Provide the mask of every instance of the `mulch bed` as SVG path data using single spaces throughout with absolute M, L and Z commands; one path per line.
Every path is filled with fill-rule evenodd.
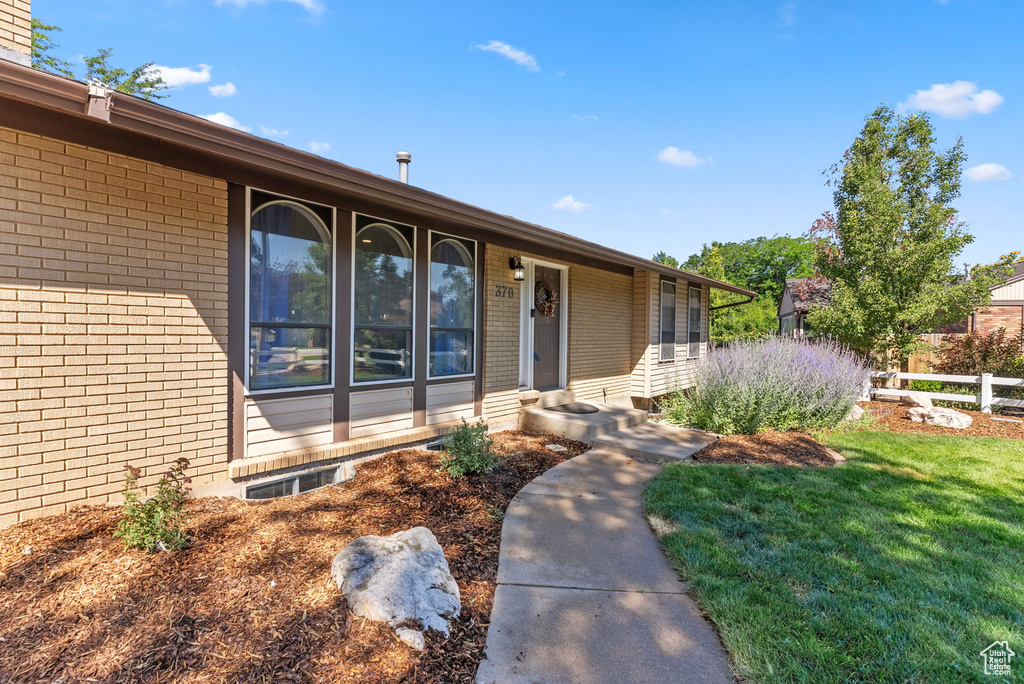
M 182 552 L 153 554 L 125 549 L 112 535 L 120 513 L 116 507 L 88 507 L 0 530 L 0 682 L 39 682 L 471 682 L 482 657 L 495 586 L 502 513 L 515 494 L 532 479 L 587 447 L 567 440 L 508 432 L 495 435 L 495 444 L 503 454 L 516 454 L 494 473 L 454 481 L 437 470 L 439 453 L 414 450 L 399 451 L 358 467 L 355 480 L 298 496 L 257 502 L 218 498 L 191 500 L 193 547 Z M 397 640 L 389 626 L 352 616 L 329 573 L 334 554 L 360 535 L 386 535 L 416 526 L 428 527 L 439 539 L 461 592 L 462 611 L 448 639 L 432 632 L 425 653 L 416 652 Z M 543 447 L 558 442 L 572 451 L 558 454 Z
M 818 467 L 835 465 L 836 462 L 826 447 L 807 434 L 798 432 L 788 432 L 768 431 L 754 435 L 736 435 L 724 437 L 709 445 L 692 456 L 692 460 L 698 463 L 757 464 L 783 466 L 807 466 Z
M 872 401 L 860 403 L 860 406 L 869 412 L 874 421 L 868 429 L 878 429 L 896 432 L 909 432 L 941 435 L 986 436 L 1014 439 L 1024 439 L 1024 422 L 1011 422 L 995 419 L 1003 416 L 994 416 L 977 411 L 956 408 L 955 410 L 968 415 L 973 419 L 972 425 L 965 429 L 959 429 L 927 425 L 911 421 L 908 414 L 908 407 L 901 406 L 898 402 Z M 1004 416 L 1014 420 L 1022 420 L 1021 416 Z

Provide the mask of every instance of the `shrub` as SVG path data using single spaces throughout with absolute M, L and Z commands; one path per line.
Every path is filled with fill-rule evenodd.
M 136 548 L 146 550 L 179 550 L 188 546 L 189 540 L 182 529 L 188 518 L 184 505 L 190 488 L 184 486 L 192 480 L 184 474 L 190 462 L 182 456 L 163 474 L 157 486 L 157 493 L 145 502 L 141 501 L 138 491 L 138 480 L 142 473 L 140 469 L 131 465 L 126 465 L 123 515 L 114 534 L 122 539 L 126 548 Z
M 444 453 L 441 458 L 440 468 L 454 478 L 459 478 L 467 474 L 484 473 L 492 471 L 500 462 L 500 457 L 492 449 L 492 440 L 487 433 L 487 426 L 483 421 L 470 425 L 463 419 L 462 424 L 453 428 L 444 439 Z
M 834 427 L 843 420 L 869 381 L 871 371 L 866 361 L 846 348 L 827 340 L 809 342 L 791 338 L 774 337 L 760 340 L 739 340 L 709 352 L 698 364 L 694 385 L 684 400 L 678 395 L 670 401 L 671 413 L 666 411 L 667 421 L 725 434 L 753 434 L 764 430 L 823 429 Z
M 941 374 L 956 375 L 980 375 L 985 372 L 1004 377 L 1021 377 L 1024 372 L 1024 356 L 1022 356 L 1022 334 L 1009 335 L 1003 327 L 986 334 L 975 332 L 959 335 L 948 335 L 942 338 L 937 352 L 939 360 L 931 365 L 934 371 Z
M 944 392 L 944 382 L 933 380 L 911 380 L 909 384 L 909 388 L 911 391 L 924 392 Z

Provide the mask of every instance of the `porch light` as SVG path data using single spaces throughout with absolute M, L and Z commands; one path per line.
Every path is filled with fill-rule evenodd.
M 509 259 L 509 264 L 510 270 L 512 270 L 514 274 L 514 281 L 520 282 L 525 280 L 525 269 L 522 263 L 520 256 L 516 256 Z

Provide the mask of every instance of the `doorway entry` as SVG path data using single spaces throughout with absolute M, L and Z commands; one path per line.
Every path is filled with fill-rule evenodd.
M 523 259 L 526 270 L 526 278 L 523 283 L 521 309 L 522 314 L 521 327 L 520 386 L 541 391 L 566 387 L 567 289 L 567 267 L 531 260 Z

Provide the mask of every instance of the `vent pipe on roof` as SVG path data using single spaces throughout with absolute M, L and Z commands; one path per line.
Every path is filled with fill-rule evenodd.
M 399 151 L 396 156 L 396 158 L 399 164 L 399 178 L 400 182 L 408 184 L 408 167 L 411 160 L 411 154 L 405 151 Z

